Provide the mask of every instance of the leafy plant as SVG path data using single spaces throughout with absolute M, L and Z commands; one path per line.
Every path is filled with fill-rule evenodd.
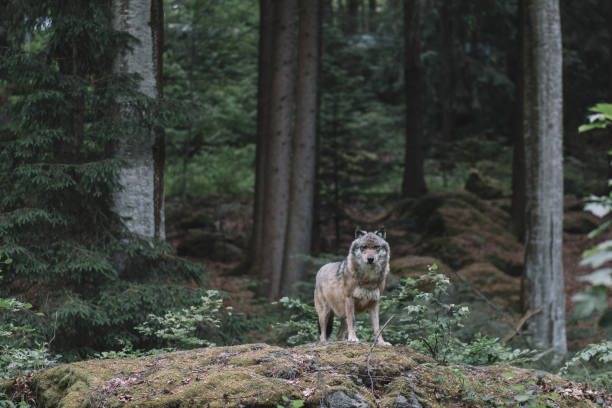
M 445 275 L 436 273 L 437 265 L 428 266 L 428 273 L 415 279 L 411 278 L 404 279 L 399 289 L 382 303 L 382 310 L 386 313 L 394 313 L 399 317 L 398 322 L 385 329 L 385 338 L 395 344 L 405 344 L 441 362 L 450 362 L 458 364 L 490 364 L 502 362 L 518 363 L 526 360 L 533 352 L 529 350 L 513 349 L 501 343 L 498 338 L 493 338 L 477 333 L 474 338 L 463 340 L 459 338 L 457 331 L 462 327 L 470 312 L 467 305 L 446 303 L 451 282 Z
M 601 341 L 601 342 L 588 345 L 587 347 L 578 352 L 560 369 L 559 374 L 569 376 L 579 381 L 587 381 L 606 388 L 607 390 L 612 391 L 612 341 Z
M 576 303 L 575 314 L 577 318 L 584 318 L 596 311 L 601 313 L 599 325 L 612 333 L 612 309 L 608 307 L 608 293 L 612 288 L 612 268 L 602 266 L 612 259 L 612 240 L 607 240 L 584 252 L 580 265 L 593 267 L 594 271 L 577 279 L 591 283 L 587 289 L 574 295 L 571 299 Z M 581 126 L 578 131 L 583 132 L 596 128 L 604 128 L 612 124 L 612 104 L 599 104 L 589 109 L 596 113 L 589 117 L 590 123 Z M 601 218 L 607 216 L 612 210 L 612 191 L 606 196 L 590 196 L 585 206 L 585 210 Z M 589 234 L 589 238 L 593 238 L 605 230 L 612 224 L 612 220 L 607 220 Z M 612 151 L 608 151 L 608 158 L 612 158 Z M 612 180 L 608 180 L 608 184 L 612 186 Z
M 7 345 L 6 340 L 11 339 L 19 335 L 22 339 L 21 344 L 28 344 L 26 334 L 31 333 L 33 329 L 25 325 L 17 325 L 9 321 L 4 323 L 0 324 L 0 378 L 7 378 L 13 376 L 26 374 L 31 371 L 36 370 L 53 365 L 60 356 L 58 355 L 53 356 L 49 353 L 47 344 L 37 344 L 36 347 L 15 347 L 15 341 Z M 28 313 L 32 306 L 31 304 L 22 302 L 12 298 L 0 298 L 0 313 L 4 314 L 9 313 Z M 8 264 L 12 264 L 11 258 L 5 260 L 1 263 Z M 3 277 L 1 268 L 0 270 L 0 281 Z M 42 315 L 40 312 L 35 315 Z M 3 402 L 0 397 L 0 404 Z
M 181 309 L 177 311 L 170 311 L 162 315 L 150 314 L 145 322 L 135 328 L 136 330 L 145 336 L 154 337 L 160 340 L 165 344 L 176 347 L 206 347 L 216 345 L 201 336 L 202 332 L 212 329 L 217 329 L 221 326 L 219 316 L 222 303 L 222 298 L 219 291 L 215 290 L 207 290 L 205 296 L 201 297 L 200 304 Z
M 284 321 L 276 324 L 276 327 L 280 329 L 280 338 L 286 339 L 287 343 L 292 346 L 312 342 L 318 339 L 318 319 L 316 311 L 314 307 L 296 298 L 283 297 L 278 302 L 282 307 L 291 313 L 290 317 Z

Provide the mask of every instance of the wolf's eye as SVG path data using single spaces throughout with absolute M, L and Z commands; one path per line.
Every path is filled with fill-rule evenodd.
M 382 248 L 380 246 L 376 246 L 373 248 L 377 251 L 378 251 Z

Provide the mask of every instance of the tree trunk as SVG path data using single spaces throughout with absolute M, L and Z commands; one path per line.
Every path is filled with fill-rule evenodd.
M 609 61 L 608 76 L 609 74 L 608 83 L 608 102 L 612 104 L 612 25 L 607 23 L 607 27 L 609 38 L 608 43 Z M 612 156 L 608 152 L 609 150 L 605 152 L 608 165 L 607 179 L 604 191 L 608 191 L 608 194 L 612 193 L 612 185 L 609 184 L 608 180 L 612 180 Z M 607 21 L 610 22 L 612 18 L 612 2 L 606 0 L 605 2 L 607 9 Z M 609 127 L 608 132 L 612 140 L 612 127 Z
M 528 327 L 538 347 L 554 349 L 558 357 L 567 352 L 565 324 L 565 296 L 562 257 L 563 208 L 562 127 L 563 122 L 562 101 L 562 52 L 559 0 L 527 0 L 525 6 L 525 26 L 523 47 L 524 69 L 524 121 L 526 180 L 526 245 L 525 262 L 526 284 L 530 291 L 529 298 L 531 311 L 542 306 L 542 312 L 529 319 Z
M 159 183 L 159 172 L 156 176 L 156 165 L 160 165 L 159 160 L 163 158 L 159 150 L 154 158 L 154 146 L 159 137 L 154 130 L 139 124 L 136 124 L 125 129 L 126 135 L 116 148 L 116 157 L 127 160 L 128 166 L 120 170 L 118 179 L 122 188 L 114 193 L 113 202 L 114 210 L 123 220 L 128 230 L 147 239 L 164 238 L 163 223 L 163 205 L 159 201 L 160 194 L 154 190 Z M 115 0 L 113 4 L 114 24 L 115 29 L 129 33 L 139 41 L 133 45 L 132 51 L 126 51 L 117 56 L 114 67 L 117 72 L 138 73 L 142 78 L 139 88 L 140 92 L 151 98 L 157 98 L 159 94 L 157 81 L 160 77 L 161 55 L 159 27 L 156 27 L 160 20 L 159 16 L 152 15 L 152 9 L 156 10 L 151 0 Z M 128 116 L 131 112 L 122 112 Z M 163 202 L 163 191 L 161 195 Z
M 295 284 L 305 278 L 305 262 L 296 256 L 310 254 L 312 229 L 316 163 L 316 144 L 318 109 L 319 40 L 321 17 L 319 0 L 302 0 L 300 4 L 300 17 L 298 47 L 298 69 L 296 103 L 296 114 L 291 175 L 290 200 L 285 249 L 281 290 L 281 296 L 295 293 Z
M 525 0 L 518 0 L 518 15 L 517 22 L 518 34 L 517 42 L 519 51 L 515 57 L 519 60 L 514 74 L 515 80 L 515 95 L 516 101 L 514 110 L 515 124 L 513 138 L 512 184 L 512 200 L 511 204 L 512 222 L 513 231 L 519 242 L 524 243 L 525 239 L 525 161 L 524 152 L 523 121 L 523 57 L 521 49 L 524 36 L 524 12 Z
M 443 67 L 443 74 L 441 98 L 442 110 L 441 131 L 443 140 L 448 141 L 452 140 L 452 133 L 454 125 L 454 107 L 456 80 L 456 73 L 453 40 L 453 28 L 451 12 L 451 8 L 453 4 L 452 0 L 442 0 L 443 2 L 440 8 L 440 29 L 441 55 Z
M 269 299 L 277 299 L 280 289 L 288 212 L 290 175 L 292 155 L 291 148 L 291 136 L 295 94 L 295 58 L 297 23 L 297 0 L 276 0 L 275 5 L 278 21 L 276 32 L 276 52 L 274 58 L 274 69 L 271 86 L 270 117 L 266 157 L 264 189 L 265 193 L 263 236 L 260 270 L 261 284 L 259 293 L 267 295 Z
M 404 173 L 402 187 L 403 196 L 416 197 L 420 196 L 427 192 L 425 181 L 423 164 L 424 160 L 423 131 L 422 118 L 423 94 L 422 73 L 420 59 L 420 33 L 419 0 L 404 0 L 404 50 L 405 54 L 404 63 L 406 114 L 405 134 L 406 140 L 405 150 Z
M 265 172 L 267 141 L 269 135 L 270 95 L 271 81 L 273 68 L 274 40 L 274 28 L 275 24 L 274 5 L 272 0 L 260 0 L 260 15 L 258 69 L 257 124 L 256 149 L 256 166 L 255 189 L 253 213 L 253 229 L 251 239 L 251 265 L 253 275 L 259 276 L 262 259 L 263 231 L 264 221 L 265 181 Z

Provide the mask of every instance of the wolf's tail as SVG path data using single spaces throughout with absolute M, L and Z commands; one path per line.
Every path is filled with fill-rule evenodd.
M 329 338 L 331 334 L 333 327 L 334 314 L 330 312 L 327 319 L 326 326 L 326 337 Z M 321 333 L 321 328 L 319 322 L 318 324 L 318 331 L 320 335 Z

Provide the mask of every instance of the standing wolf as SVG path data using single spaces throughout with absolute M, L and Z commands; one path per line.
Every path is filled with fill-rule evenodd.
M 337 339 L 342 340 L 348 327 L 348 341 L 359 341 L 355 333 L 354 320 L 355 314 L 369 311 L 375 336 L 379 330 L 379 303 L 389 270 L 390 248 L 385 240 L 386 234 L 383 228 L 373 232 L 367 232 L 357 228 L 355 232 L 355 239 L 351 245 L 347 259 L 340 262 L 329 263 L 323 266 L 317 273 L 314 297 L 315 306 L 318 314 L 321 342 L 326 341 L 328 336 L 331 332 L 334 315 L 342 319 Z M 381 344 L 388 345 L 380 334 L 377 341 Z

